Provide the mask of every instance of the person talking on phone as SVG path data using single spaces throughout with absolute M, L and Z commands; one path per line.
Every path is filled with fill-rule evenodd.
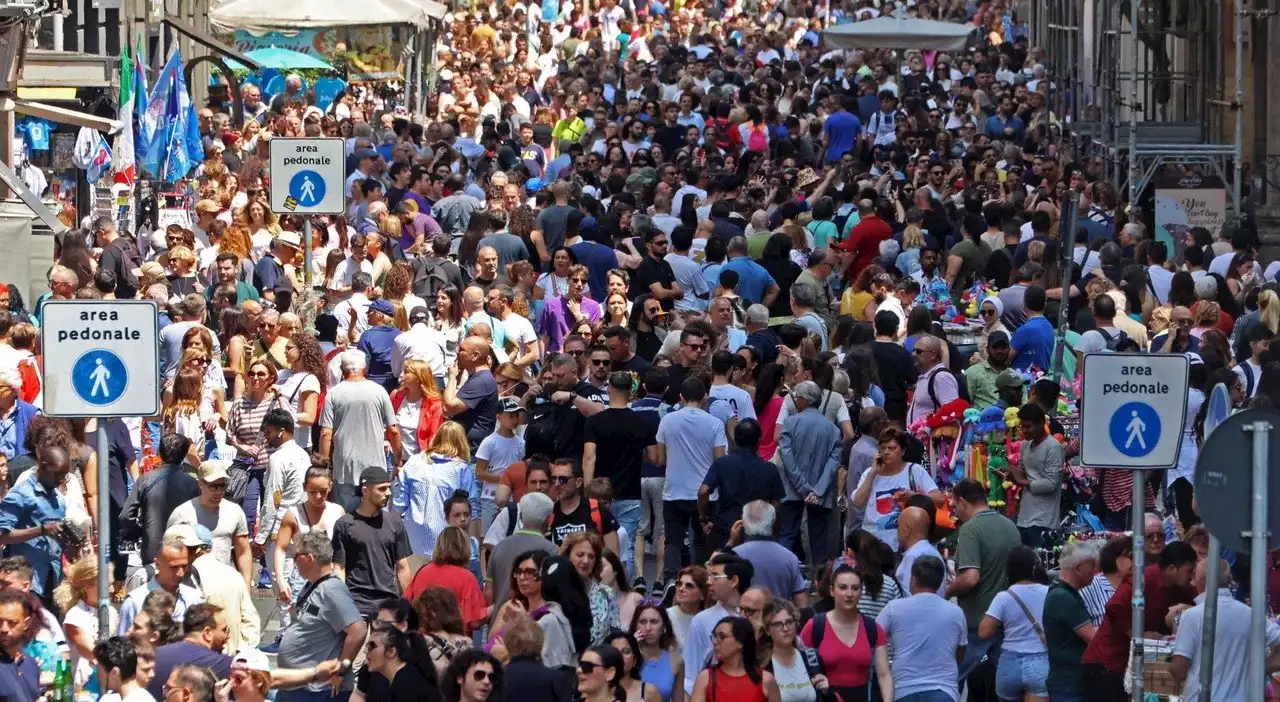
M 919 464 L 906 462 L 903 457 L 908 436 L 901 430 L 891 427 L 879 434 L 879 450 L 871 465 L 861 476 L 851 499 L 855 510 L 865 510 L 862 528 L 872 533 L 896 551 L 898 547 L 897 521 L 902 511 L 900 506 L 914 494 L 925 494 L 938 506 L 942 505 L 944 496 L 925 468 Z

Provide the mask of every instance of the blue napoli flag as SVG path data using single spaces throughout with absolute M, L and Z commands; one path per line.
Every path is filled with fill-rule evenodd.
M 148 141 L 145 159 L 140 160 L 144 169 L 168 182 L 175 182 L 187 176 L 192 168 L 204 160 L 203 147 L 193 102 L 187 89 L 182 71 L 181 52 L 175 48 L 158 77 L 142 120 Z
M 135 128 L 134 145 L 133 143 L 135 168 L 141 170 L 146 159 L 150 144 L 154 137 L 154 130 L 146 132 L 144 119 L 149 107 L 149 93 L 147 75 L 141 60 L 142 50 L 142 45 L 140 39 L 132 58 L 134 111 L 133 123 Z
M 175 49 L 158 75 L 141 112 L 138 125 L 139 139 L 137 166 L 155 177 L 160 174 L 168 145 L 168 123 L 171 117 L 170 111 L 170 96 L 176 86 L 176 77 L 180 72 L 180 53 Z

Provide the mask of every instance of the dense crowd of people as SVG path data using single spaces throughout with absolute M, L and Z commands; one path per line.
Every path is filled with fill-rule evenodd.
M 552 19 L 531 2 L 458 9 L 447 18 L 429 119 L 417 123 L 378 95 L 344 95 L 326 110 L 292 76 L 281 96 L 245 86 L 243 125 L 217 104 L 199 112 L 207 157 L 189 181 L 198 198 L 193 225 L 129 233 L 104 216 L 59 236 L 48 291 L 27 304 L 15 280 L 0 295 L 0 700 L 30 702 L 55 693 L 128 702 L 240 700 L 814 701 L 1105 700 L 1127 699 L 1133 552 L 1128 537 L 1061 539 L 1084 508 L 1117 532 L 1145 511 L 1147 635 L 1174 637 L 1172 674 L 1192 693 L 1198 684 L 1207 537 L 1192 490 L 1207 391 L 1225 383 L 1236 407 L 1280 403 L 1280 366 L 1269 355 L 1280 321 L 1274 265 L 1263 271 L 1248 231 L 1192 229 L 1173 241 L 1128 206 L 1053 111 L 1063 92 L 1006 0 L 918 0 L 896 12 L 973 25 L 965 52 L 835 50 L 823 44 L 823 27 L 895 12 L 885 2 L 604 2 L 596 9 L 565 2 Z M 163 410 L 158 417 L 78 420 L 44 416 L 38 328 L 46 300 L 151 299 L 158 306 Z M 1087 353 L 1187 353 L 1191 362 L 1186 434 L 1177 468 L 1152 474 L 1145 505 L 1132 505 L 1133 472 L 1080 466 L 1072 417 Z M 266 195 L 272 136 L 343 136 L 348 154 L 347 212 L 315 219 L 309 242 L 300 216 L 271 212 Z M 1012 439 L 1006 486 L 1021 497 L 1004 505 L 984 481 L 943 471 L 925 447 L 933 420 L 957 421 L 967 408 L 1006 423 Z M 1240 645 L 1218 646 L 1214 699 L 1245 698 L 1243 562 L 1230 563 L 1218 618 Z M 110 627 L 100 632 L 97 548 L 110 554 Z M 264 618 L 253 599 L 272 592 L 279 605 Z M 85 438 L 104 427 L 107 455 Z

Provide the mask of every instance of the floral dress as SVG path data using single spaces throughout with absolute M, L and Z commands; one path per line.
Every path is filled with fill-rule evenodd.
M 620 614 L 616 596 L 612 589 L 598 581 L 594 580 L 590 583 L 588 598 L 592 618 L 591 631 L 591 646 L 603 645 L 608 634 L 612 630 L 621 629 Z

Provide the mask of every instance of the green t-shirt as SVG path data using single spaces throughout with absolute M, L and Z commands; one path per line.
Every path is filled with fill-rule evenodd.
M 747 254 L 754 260 L 758 260 L 762 258 L 765 247 L 772 235 L 772 231 L 764 230 L 755 233 L 747 238 Z
M 827 248 L 829 242 L 836 239 L 838 232 L 834 223 L 829 220 L 816 220 L 811 222 L 807 225 L 807 229 L 813 237 L 814 241 L 813 247 L 815 250 Z
M 1077 627 L 1090 623 L 1090 618 L 1080 593 L 1062 580 L 1057 580 L 1050 587 L 1046 595 L 1042 617 L 1050 668 L 1046 683 L 1051 695 L 1082 693 L 1081 672 L 1081 659 L 1088 645 L 1076 632 Z
M 988 261 L 991 255 L 991 249 L 983 242 L 976 242 L 967 238 L 954 245 L 950 251 L 950 255 L 959 257 L 962 262 L 953 287 L 958 293 L 968 288 L 976 278 L 981 276 L 986 269 Z
M 996 594 L 1007 587 L 1006 563 L 1009 552 L 1021 544 L 1020 534 L 1012 521 L 991 509 L 976 515 L 960 527 L 957 538 L 956 565 L 957 571 L 978 567 L 980 574 L 978 583 L 973 589 L 957 598 L 957 603 L 965 613 L 968 626 L 974 629 L 978 626 Z

